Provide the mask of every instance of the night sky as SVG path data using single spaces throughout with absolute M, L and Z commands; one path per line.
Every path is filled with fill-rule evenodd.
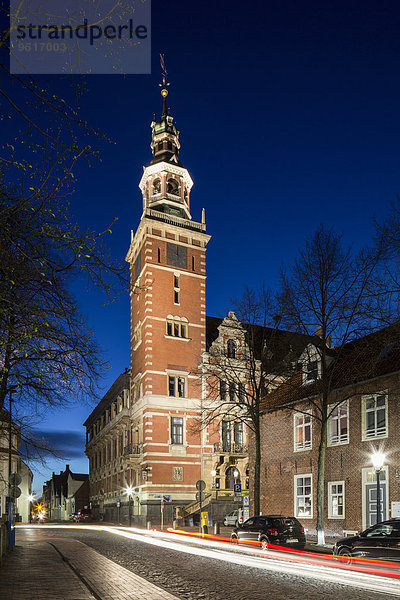
M 400 192 L 399 160 L 400 156 L 400 9 L 397 1 L 317 2 L 200 2 L 152 0 L 152 76 L 88 76 L 89 89 L 81 108 L 90 124 L 108 133 L 117 144 L 101 144 L 102 162 L 90 169 L 83 165 L 78 169 L 76 190 L 71 199 L 71 210 L 84 227 L 104 229 L 115 216 L 119 218 L 108 241 L 113 256 L 123 260 L 128 249 L 131 229 L 136 229 L 143 209 L 139 185 L 143 165 L 150 161 L 150 124 L 154 111 L 158 117 L 161 111 L 159 53 L 164 51 L 171 84 L 168 102 L 180 132 L 181 159 L 194 181 L 191 197 L 193 220 L 201 220 L 201 208 L 206 208 L 207 231 L 213 236 L 208 246 L 207 314 L 223 317 L 231 307 L 230 299 L 240 297 L 244 286 L 275 285 L 281 265 L 290 263 L 303 243 L 321 222 L 343 233 L 345 242 L 356 247 L 369 242 L 372 234 L 372 217 L 383 217 Z M 101 296 L 77 287 L 74 291 L 104 351 L 110 367 L 102 382 L 102 394 L 129 364 L 129 304 L 127 296 L 104 308 Z M 94 406 L 88 404 L 46 414 L 40 426 L 55 446 L 66 450 L 64 461 L 49 461 L 47 468 L 35 468 L 34 491 L 41 492 L 42 482 L 68 463 L 74 472 L 87 472 L 82 424 Z M 66 84 L 54 76 L 54 86 L 61 95 Z

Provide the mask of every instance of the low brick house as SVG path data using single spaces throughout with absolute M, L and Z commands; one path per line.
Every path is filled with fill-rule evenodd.
M 377 491 L 376 474 L 372 464 L 372 455 L 378 451 L 386 456 L 380 475 L 381 520 L 400 515 L 400 342 L 397 335 L 389 335 L 386 330 L 347 345 L 336 362 L 335 349 L 330 350 L 332 363 L 335 367 L 335 377 L 329 399 L 330 416 L 327 423 L 327 440 L 324 485 L 324 507 L 325 535 L 335 537 L 354 531 L 359 531 L 376 522 L 377 512 Z M 318 463 L 321 423 L 315 417 L 318 398 L 318 365 L 311 364 L 309 356 L 318 356 L 318 347 L 311 344 L 304 355 L 297 374 L 265 398 L 262 422 L 262 442 L 263 454 L 261 490 L 261 509 L 264 514 L 278 513 L 297 516 L 311 535 L 316 533 L 316 503 Z M 309 376 L 314 368 L 314 376 Z

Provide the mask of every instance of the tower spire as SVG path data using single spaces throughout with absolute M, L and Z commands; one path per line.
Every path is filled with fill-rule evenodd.
M 168 94 L 168 90 L 167 88 L 170 84 L 171 83 L 167 82 L 167 78 L 168 74 L 166 69 L 165 64 L 164 54 L 160 54 L 160 60 L 162 81 L 163 82 L 158 85 L 161 87 L 161 94 L 163 98 L 163 106 L 162 117 L 166 117 L 167 115 L 167 111 L 166 98 Z

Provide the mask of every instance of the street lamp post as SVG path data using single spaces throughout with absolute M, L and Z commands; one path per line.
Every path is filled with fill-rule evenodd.
M 133 492 L 133 488 L 132 486 L 128 486 L 125 491 L 128 496 L 128 511 L 129 527 L 131 527 L 132 521 L 132 502 Z
M 377 524 L 381 522 L 381 509 L 380 486 L 380 475 L 385 459 L 385 455 L 380 452 L 375 452 L 372 456 L 372 463 L 375 471 L 376 477 L 376 493 L 377 497 L 376 504 L 376 522 Z

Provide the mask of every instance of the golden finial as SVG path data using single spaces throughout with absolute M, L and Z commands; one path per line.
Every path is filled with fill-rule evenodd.
M 161 72 L 162 77 L 162 81 L 163 82 L 158 85 L 162 88 L 161 90 L 161 94 L 164 99 L 165 99 L 168 94 L 167 86 L 171 85 L 170 84 L 167 80 L 167 71 L 165 65 L 165 63 L 164 54 L 160 54 L 160 62 L 162 73 Z

